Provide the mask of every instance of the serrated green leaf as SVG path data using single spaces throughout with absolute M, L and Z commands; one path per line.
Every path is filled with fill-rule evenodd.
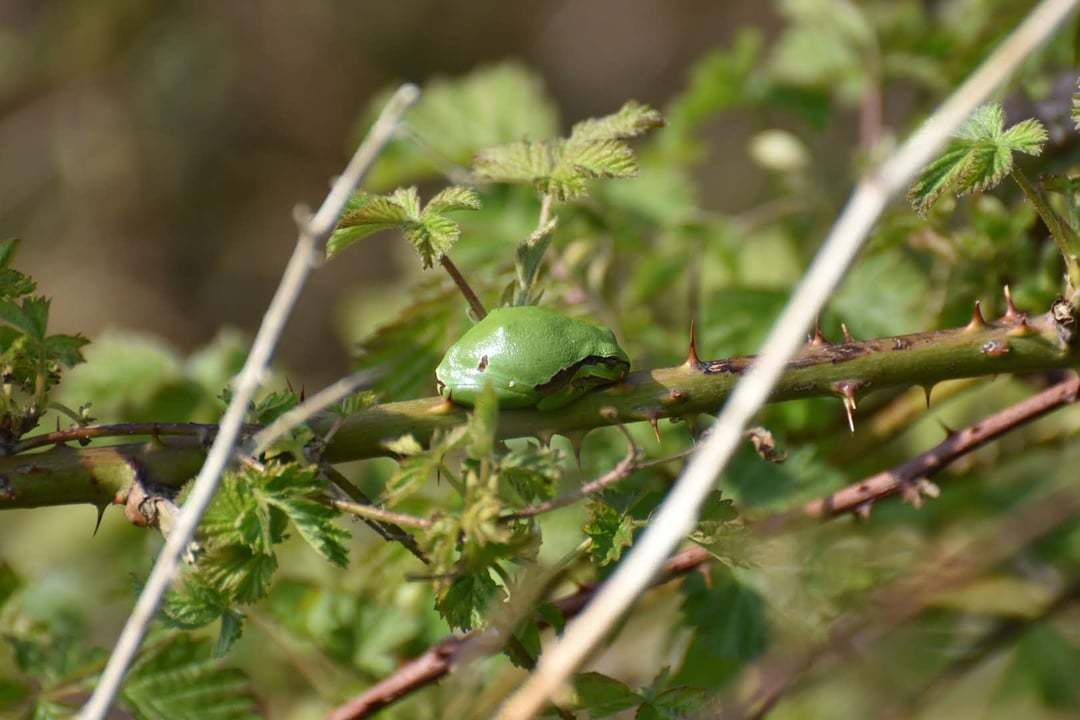
M 556 179 L 562 177 L 566 168 L 572 168 L 584 176 L 591 178 L 624 178 L 636 175 L 638 168 L 634 154 L 629 146 L 619 140 L 600 140 L 585 142 L 573 142 L 567 143 L 562 157 L 554 175 Z
M 305 541 L 327 560 L 341 567 L 346 567 L 348 563 L 348 552 L 344 543 L 351 537 L 348 532 L 335 524 L 337 514 L 334 510 L 313 500 L 292 496 L 275 496 L 270 501 L 287 515 Z
M 438 468 L 438 460 L 429 453 L 405 458 L 399 461 L 397 470 L 386 484 L 383 493 L 384 504 L 388 507 L 393 507 L 414 494 L 427 484 Z
M 645 699 L 621 681 L 598 672 L 585 672 L 574 675 L 572 683 L 578 699 L 577 706 L 583 711 L 587 712 L 590 718 L 598 719 L 607 717 L 640 705 Z
M 519 141 L 485 149 L 478 153 L 473 164 L 474 169 L 481 177 L 498 182 L 545 184 L 556 165 L 558 157 L 561 155 L 562 141 Z
M 28 276 L 14 269 L 5 267 L 0 267 L 0 299 L 5 300 L 13 300 L 32 293 L 36 288 L 36 282 Z
M 90 341 L 81 335 L 53 335 L 46 338 L 45 343 L 45 348 L 48 358 L 70 368 L 85 361 L 81 351 Z
M 429 200 L 424 209 L 424 213 L 442 213 L 461 210 L 480 210 L 481 202 L 478 194 L 470 188 L 458 186 L 451 186 L 442 190 Z
M 135 713 L 139 720 L 248 720 L 260 717 L 246 676 L 240 671 L 223 666 L 220 661 L 212 659 L 205 643 L 178 636 L 142 655 L 132 667 L 121 693 L 121 698 Z
M 1034 156 L 1040 155 L 1044 146 L 1048 139 L 1048 134 L 1042 123 L 1034 119 L 1026 119 L 1014 125 L 1004 132 L 1001 137 L 1002 142 L 1012 150 Z
M 290 390 L 281 390 L 272 392 L 255 401 L 248 413 L 251 422 L 262 425 L 267 425 L 298 405 L 300 401 L 298 394 Z
M 561 473 L 559 450 L 530 442 L 525 447 L 512 450 L 499 460 L 499 482 L 508 484 L 524 504 L 554 498 Z
M 572 144 L 608 140 L 616 140 L 634 138 L 653 130 L 664 126 L 665 122 L 661 113 L 645 104 L 630 100 L 614 113 L 598 118 L 590 118 L 576 123 L 572 128 L 569 140 Z
M 738 518 L 738 512 L 732 500 L 724 497 L 720 490 L 713 490 L 707 497 L 702 506 L 700 517 L 700 521 L 723 522 L 728 522 Z
M 924 215 L 943 193 L 962 195 L 985 190 L 993 187 L 1012 171 L 1014 151 L 1038 156 L 1047 139 L 1045 128 L 1037 121 L 1030 118 L 1004 130 L 1004 110 L 999 104 L 991 103 L 979 107 L 971 117 L 957 132 L 953 141 L 944 153 L 925 168 L 909 192 L 908 197 L 917 212 Z
M 168 625 L 183 629 L 195 629 L 203 627 L 218 619 L 228 610 L 228 598 L 216 588 L 202 581 L 197 574 L 189 574 L 180 589 L 169 592 L 166 596 L 162 608 L 162 614 Z
M 415 187 L 404 190 L 399 190 L 389 196 L 360 193 L 355 194 L 350 202 L 351 207 L 344 213 L 327 243 L 327 256 L 333 257 L 359 240 L 381 230 L 398 229 L 419 221 L 419 203 Z
M 630 516 L 619 511 L 602 501 L 598 500 L 589 504 L 589 518 L 582 531 L 592 540 L 589 550 L 590 557 L 601 566 L 617 561 L 625 548 L 631 544 L 634 530 L 634 521 Z
M 765 650 L 768 643 L 768 625 L 765 602 L 758 593 L 738 580 L 736 573 L 713 567 L 710 584 L 703 576 L 696 574 L 687 578 L 680 589 L 686 598 L 682 606 L 683 622 L 694 631 L 682 668 L 676 675 L 677 682 L 695 686 L 716 687 Z
M 0 241 L 0 268 L 8 268 L 18 250 L 21 240 L 17 238 L 11 238 Z
M 0 302 L 0 321 L 8 324 L 30 337 L 39 340 L 44 340 L 44 328 L 38 326 L 34 318 L 24 309 L 25 303 L 21 305 L 12 301 Z
M 482 625 L 486 612 L 498 593 L 499 588 L 486 569 L 481 571 L 460 576 L 453 580 L 445 590 L 439 593 L 436 603 L 437 608 L 449 625 L 464 630 L 468 630 Z
M 482 177 L 498 182 L 529 183 L 560 201 L 577 199 L 587 194 L 588 188 L 587 180 L 594 178 L 623 178 L 635 175 L 638 167 L 633 152 L 623 139 L 637 136 L 664 123 L 658 111 L 631 101 L 619 111 L 606 117 L 583 121 L 575 125 L 570 138 L 541 141 L 521 141 L 487 149 L 479 153 L 474 162 L 474 170 Z
M 460 237 L 460 227 L 455 221 L 437 214 L 429 214 L 420 223 L 405 230 L 406 237 L 417 251 L 425 269 L 431 268 L 440 258 L 450 250 Z
M 228 594 L 239 603 L 252 603 L 264 597 L 268 591 L 277 567 L 277 561 L 274 555 L 257 553 L 242 545 L 227 545 L 205 555 L 200 561 L 200 573 L 210 584 Z
M 235 611 L 229 610 L 222 613 L 219 634 L 213 650 L 213 658 L 220 658 L 225 656 L 242 634 L 243 628 L 243 615 Z

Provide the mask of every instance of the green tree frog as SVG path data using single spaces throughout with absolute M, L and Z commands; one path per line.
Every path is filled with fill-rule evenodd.
M 550 309 L 533 306 L 518 306 L 495 309 L 463 335 L 448 351 L 436 369 L 436 384 L 439 394 L 457 403 L 472 406 L 486 383 L 491 385 L 502 408 L 536 407 L 544 411 L 566 405 L 594 388 L 619 382 L 626 376 L 630 363 L 611 330 L 565 316 Z

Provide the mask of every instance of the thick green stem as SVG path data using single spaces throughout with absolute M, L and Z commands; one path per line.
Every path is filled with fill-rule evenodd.
M 986 323 L 979 316 L 964 328 L 841 344 L 809 345 L 790 363 L 771 400 L 777 401 L 816 396 L 852 397 L 889 387 L 927 386 L 944 380 L 1007 373 L 1033 372 L 1080 366 L 1080 348 L 1062 344 L 1054 316 L 1047 314 L 1029 319 L 1017 316 Z M 153 482 L 176 487 L 197 472 L 203 453 L 201 445 L 178 437 L 165 446 L 159 443 L 80 449 L 57 447 L 45 452 L 0 458 L 0 509 L 65 504 L 123 502 L 135 470 L 142 467 Z M 689 362 L 680 366 L 632 372 L 623 383 L 591 393 L 568 406 L 554 411 L 518 410 L 501 412 L 497 426 L 500 438 L 579 432 L 600 426 L 717 412 L 740 375 L 748 368 L 753 358 L 741 357 L 722 360 Z M 410 433 L 425 442 L 436 430 L 449 428 L 467 421 L 466 411 L 438 397 L 377 405 L 349 417 L 341 426 L 322 457 L 332 463 L 390 455 L 384 443 Z M 327 416 L 314 421 L 316 432 L 338 418 Z

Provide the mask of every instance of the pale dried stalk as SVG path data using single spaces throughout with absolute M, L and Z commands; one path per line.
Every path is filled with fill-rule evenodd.
M 862 179 L 765 342 L 757 361 L 735 388 L 706 441 L 695 455 L 644 533 L 582 613 L 568 624 L 563 635 L 543 652 L 531 677 L 504 705 L 498 716 L 501 720 L 524 720 L 534 716 L 580 665 L 661 569 L 664 562 L 695 524 L 700 507 L 736 447 L 748 422 L 767 399 L 788 361 L 800 347 L 803 336 L 838 283 L 890 198 L 906 186 L 978 105 L 1060 26 L 1074 9 L 1078 0 L 1044 0 L 962 86 L 885 162 Z
M 222 473 L 232 458 L 249 404 L 267 372 L 268 364 L 286 322 L 327 238 L 333 230 L 348 199 L 386 143 L 391 139 L 404 113 L 418 99 L 419 91 L 414 85 L 404 85 L 396 92 L 350 161 L 342 175 L 337 179 L 314 218 L 301 218 L 298 242 L 253 343 L 250 353 L 235 383 L 234 395 L 225 413 L 216 436 L 176 524 L 159 556 L 109 659 L 108 663 L 91 697 L 79 714 L 79 720 L 102 720 L 119 690 L 125 674 L 136 654 L 178 569 L 179 563 L 218 487 Z

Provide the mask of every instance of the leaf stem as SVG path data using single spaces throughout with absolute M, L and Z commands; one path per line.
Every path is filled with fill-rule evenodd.
M 482 303 L 478 297 L 455 264 L 451 261 L 448 255 L 444 253 L 440 258 L 440 263 L 453 280 L 467 301 L 474 314 L 480 319 L 486 317 L 487 312 Z
M 1064 259 L 1069 286 L 1073 289 L 1080 288 L 1080 238 L 1072 227 L 1068 225 L 1050 205 L 1042 193 L 1018 166 L 1014 165 L 1012 175 L 1015 181 L 1048 228 Z
M 338 510 L 352 514 L 362 518 L 388 524 L 394 524 L 405 527 L 410 527 L 416 529 L 429 529 L 434 523 L 434 519 L 426 518 L 390 511 L 376 506 L 335 499 L 327 500 L 328 505 Z

